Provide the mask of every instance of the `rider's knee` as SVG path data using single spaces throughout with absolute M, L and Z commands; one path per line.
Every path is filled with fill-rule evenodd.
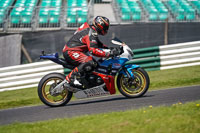
M 92 59 L 91 61 L 81 64 L 81 69 L 85 72 L 89 72 L 93 71 L 96 66 L 97 66 L 96 61 L 95 63 Z

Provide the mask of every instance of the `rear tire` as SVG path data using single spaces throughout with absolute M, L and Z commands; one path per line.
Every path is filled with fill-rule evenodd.
M 147 91 L 149 87 L 150 82 L 149 77 L 147 73 L 144 69 L 140 68 L 137 68 L 132 70 L 135 78 L 134 79 L 134 80 L 129 81 L 128 77 L 124 77 L 126 76 L 124 74 L 120 74 L 117 79 L 117 86 L 121 94 L 125 96 L 126 97 L 131 98 L 135 98 L 143 96 Z
M 45 75 L 40 81 L 38 87 L 38 95 L 41 101 L 45 104 L 49 106 L 54 107 L 62 106 L 66 104 L 71 100 L 73 93 L 69 91 L 66 89 L 63 90 L 62 93 L 54 95 L 50 93 L 50 90 L 56 86 L 60 83 L 65 79 L 65 75 L 58 73 L 52 73 Z

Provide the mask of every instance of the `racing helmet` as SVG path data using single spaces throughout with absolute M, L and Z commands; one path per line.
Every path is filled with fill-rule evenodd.
M 109 28 L 110 22 L 109 24 L 109 19 L 105 17 L 101 16 L 97 16 L 93 21 L 93 25 L 98 34 L 103 35 L 105 35 L 107 32 Z

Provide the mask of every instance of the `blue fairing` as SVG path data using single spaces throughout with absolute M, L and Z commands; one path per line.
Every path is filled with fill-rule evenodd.
M 118 70 L 123 67 L 125 67 L 131 77 L 134 78 L 134 76 L 132 72 L 132 70 L 141 67 L 138 65 L 133 64 L 125 65 L 125 63 L 129 60 L 126 58 L 118 58 L 120 57 L 112 59 L 105 60 L 102 62 L 98 64 L 102 67 L 107 67 L 111 65 L 112 65 L 112 69 L 116 69 Z M 124 73 L 122 74 L 127 75 L 127 73 L 122 69 L 118 72 L 119 73 Z
M 55 53 L 53 54 L 46 55 L 42 55 L 41 54 L 40 59 L 48 59 L 54 62 L 62 65 L 62 63 L 60 62 L 58 53 Z
M 130 65 L 126 65 L 124 66 L 128 69 L 135 69 L 141 67 L 139 65 L 133 64 L 128 64 Z
M 58 59 L 59 56 L 58 53 L 54 53 L 54 54 L 45 55 L 41 55 L 40 58 L 43 59 Z
M 112 69 L 119 69 L 129 60 L 125 58 L 121 58 L 117 57 L 113 59 L 104 60 L 103 62 L 99 63 L 100 66 L 107 67 L 111 65 L 112 65 Z

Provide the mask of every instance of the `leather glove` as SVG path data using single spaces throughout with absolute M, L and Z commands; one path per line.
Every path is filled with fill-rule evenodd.
M 113 57 L 117 56 L 121 54 L 121 49 L 116 47 L 117 48 L 109 48 L 111 49 L 110 54 L 110 55 L 108 56 Z

